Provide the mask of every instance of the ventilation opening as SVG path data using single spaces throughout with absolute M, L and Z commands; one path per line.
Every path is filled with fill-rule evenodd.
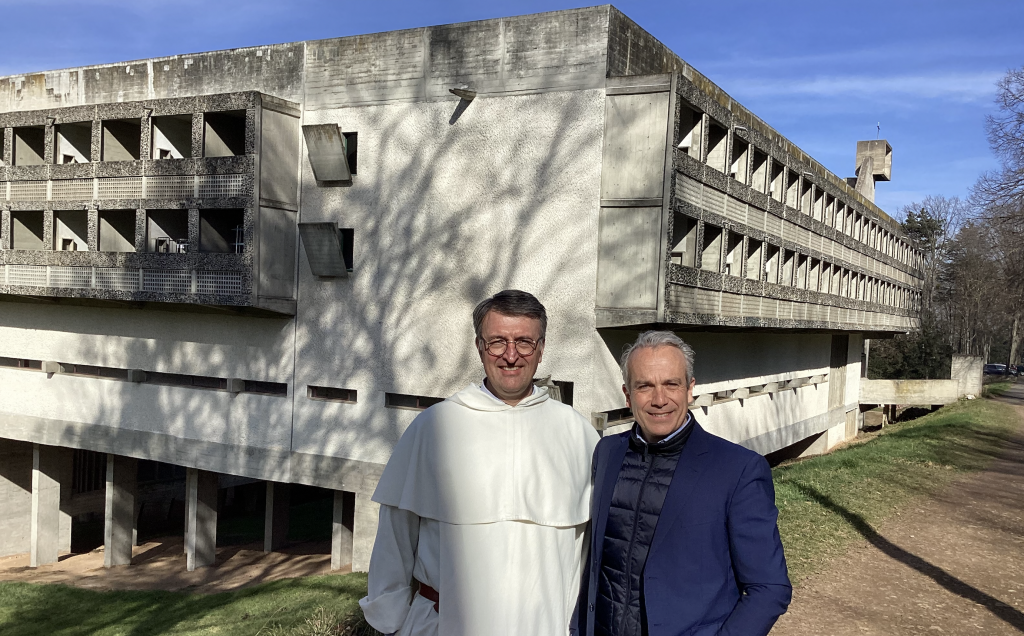
M 14 127 L 13 132 L 14 138 L 12 162 L 15 166 L 38 165 L 45 165 L 45 126 L 27 126 L 25 127 Z
M 761 262 L 763 247 L 763 242 L 752 239 L 748 241 L 747 254 L 746 279 L 756 280 L 760 279 L 762 269 Z
M 743 242 L 743 236 L 729 230 L 728 235 L 726 261 L 724 273 L 733 276 L 741 277 L 742 271 L 742 262 L 743 256 L 742 252 Z
M 204 113 L 204 157 L 222 157 L 239 156 L 245 154 L 245 128 L 246 110 Z
M 751 179 L 750 184 L 753 189 L 764 194 L 768 192 L 768 155 L 765 153 L 755 148 L 753 151 L 751 169 Z
M 345 142 L 345 151 L 351 175 L 357 175 L 358 144 L 358 132 L 342 132 Z
M 188 253 L 190 247 L 188 235 L 188 210 L 147 210 L 147 231 L 146 248 L 148 252 L 161 253 Z
M 772 161 L 770 171 L 770 185 L 769 187 L 771 196 L 775 201 L 784 202 L 785 196 L 784 185 L 785 167 L 780 163 Z
M 563 381 L 553 380 L 552 383 L 559 389 L 559 401 L 564 404 L 571 406 L 573 405 L 573 399 L 574 383 L 570 381 Z
M 86 210 L 54 211 L 54 249 L 60 251 L 88 251 L 88 214 Z
M 200 231 L 199 236 L 200 252 L 215 253 L 234 253 L 239 254 L 244 252 L 244 211 L 240 209 L 210 209 L 199 211 L 200 219 Z
M 135 252 L 135 242 L 136 214 L 134 210 L 108 210 L 99 212 L 99 252 Z
M 92 122 L 81 122 L 79 123 L 67 123 L 54 126 L 55 150 L 55 164 L 89 163 L 92 159 Z
M 350 403 L 357 403 L 357 394 L 356 390 L 343 388 L 309 385 L 307 388 L 307 395 L 310 399 L 330 401 Z
M 726 173 L 727 146 L 728 134 L 727 129 L 712 120 L 709 120 L 708 147 L 708 152 L 707 165 L 721 172 Z
M 444 401 L 444 398 L 411 395 L 391 393 L 385 393 L 385 407 L 418 410 L 423 410 L 433 405 Z
M 701 262 L 701 269 L 709 271 L 720 272 L 721 264 L 722 240 L 722 228 L 705 224 L 704 229 Z
M 671 261 L 678 265 L 689 267 L 695 267 L 696 249 L 697 221 L 691 218 L 678 213 L 674 213 L 673 220 L 673 228 Z
M 689 156 L 697 160 L 701 160 L 702 122 L 702 113 L 683 103 L 680 110 L 679 131 L 680 138 L 677 142 L 677 148 L 681 150 Z
M 11 211 L 11 249 L 40 251 L 45 249 L 44 233 L 44 213 L 40 211 Z
M 41 370 L 43 361 L 37 360 L 20 359 L 16 358 L 0 357 L 0 367 L 14 368 L 32 370 Z
M 243 380 L 243 392 L 247 393 L 280 396 L 287 396 L 287 384 L 283 383 L 249 380 Z
M 606 428 L 614 426 L 620 425 L 634 421 L 634 417 L 632 411 L 629 407 L 624 407 L 626 408 L 614 409 L 602 412 L 607 418 Z
M 734 179 L 742 183 L 747 184 L 747 178 L 749 143 L 734 134 L 730 165 L 730 176 Z
M 152 118 L 152 160 L 190 158 L 192 154 L 192 114 L 159 116 Z
M 779 283 L 780 263 L 780 247 L 766 243 L 765 252 L 765 265 L 764 269 L 767 282 L 777 284 Z
M 141 156 L 141 119 L 123 119 L 121 120 L 106 120 L 102 122 L 102 141 L 101 160 L 105 162 L 140 160 Z

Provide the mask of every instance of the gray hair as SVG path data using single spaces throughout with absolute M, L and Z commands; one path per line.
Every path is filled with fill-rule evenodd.
M 640 334 L 635 342 L 626 346 L 620 359 L 620 365 L 624 384 L 629 391 L 630 387 L 629 362 L 635 351 L 665 346 L 674 347 L 682 353 L 686 362 L 686 374 L 685 381 L 688 387 L 694 378 L 695 353 L 691 347 L 675 334 L 669 331 L 658 331 L 650 330 Z
M 483 319 L 491 310 L 505 316 L 522 316 L 540 320 L 540 339 L 544 339 L 546 332 L 547 320 L 546 309 L 535 296 L 527 292 L 513 289 L 500 291 L 493 296 L 482 301 L 475 308 L 473 314 L 473 324 L 476 337 L 480 339 Z

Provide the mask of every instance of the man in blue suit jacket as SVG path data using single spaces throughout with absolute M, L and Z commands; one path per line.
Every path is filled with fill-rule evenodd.
M 778 530 L 773 484 L 769 466 L 762 456 L 704 431 L 688 411 L 694 385 L 692 349 L 671 332 L 646 331 L 622 355 L 624 391 L 636 421 L 631 431 L 602 439 L 595 450 L 591 547 L 580 598 L 575 634 L 585 636 L 765 636 L 789 604 L 792 592 Z

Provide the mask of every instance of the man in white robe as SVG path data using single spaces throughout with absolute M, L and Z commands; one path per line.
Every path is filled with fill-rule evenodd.
M 546 315 L 543 305 L 527 292 L 508 289 L 480 303 L 474 312 L 475 338 L 487 378 L 419 414 L 400 439 L 372 498 L 381 505 L 378 530 L 369 568 L 368 595 L 359 602 L 370 625 L 383 633 L 404 636 L 566 636 L 575 607 L 585 551 L 591 487 L 591 457 L 599 436 L 586 419 L 570 407 L 549 398 L 547 388 L 534 386 L 533 378 L 543 355 Z

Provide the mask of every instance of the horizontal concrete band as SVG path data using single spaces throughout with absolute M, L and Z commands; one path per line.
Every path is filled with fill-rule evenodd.
M 811 436 L 825 431 L 835 426 L 845 422 L 846 412 L 857 408 L 856 403 L 838 409 L 834 409 L 822 414 L 785 426 L 772 430 L 752 438 L 737 443 L 762 455 L 785 447 Z
M 930 405 L 954 403 L 958 400 L 959 386 L 957 380 L 872 380 L 862 379 L 860 386 L 860 404 L 867 404 Z
M 0 412 L 0 438 L 106 453 L 155 461 L 220 473 L 286 483 L 296 483 L 371 495 L 383 469 L 383 465 L 344 458 L 296 452 L 284 449 L 258 448 L 244 445 L 188 439 L 165 434 Z

